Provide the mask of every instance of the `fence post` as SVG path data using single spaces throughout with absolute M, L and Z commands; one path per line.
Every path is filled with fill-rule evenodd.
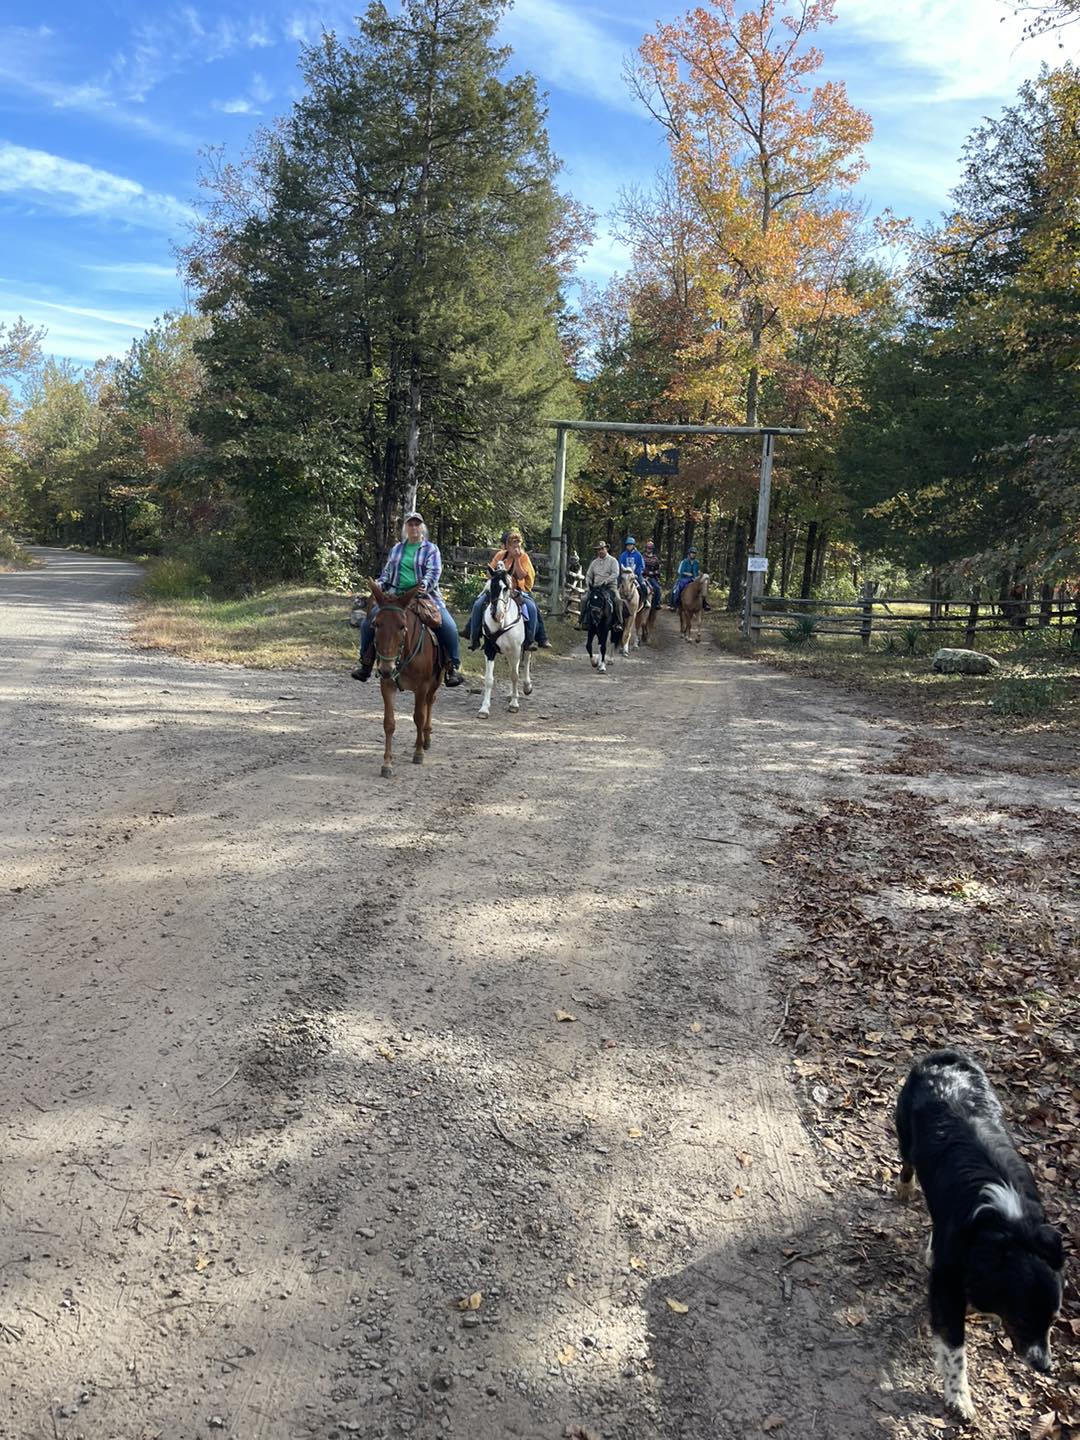
M 979 596 L 980 592 L 977 587 L 972 594 L 969 604 L 967 625 L 965 631 L 965 646 L 970 649 L 974 648 L 979 609 Z
M 863 648 L 868 648 L 871 640 L 873 617 L 873 596 L 875 588 L 873 582 L 864 582 L 861 589 L 862 609 L 862 615 L 860 637 Z

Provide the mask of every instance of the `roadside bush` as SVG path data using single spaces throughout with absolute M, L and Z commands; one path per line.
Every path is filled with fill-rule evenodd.
M 819 617 L 811 615 L 798 615 L 793 618 L 793 625 L 779 632 L 783 640 L 788 644 L 794 647 L 799 647 L 815 641 L 819 624 Z
M 1032 715 L 1046 712 L 1061 698 L 1063 686 L 1051 679 L 1023 677 L 1013 677 L 1000 682 L 991 698 L 990 706 L 995 713 L 1005 715 Z
M 467 575 L 463 573 L 442 578 L 441 588 L 448 607 L 453 612 L 468 613 L 486 580 L 485 573 L 479 570 L 471 570 Z
M 0 530 L 0 566 L 22 569 L 29 568 L 35 563 L 29 553 L 22 548 L 12 537 Z
M 204 596 L 211 588 L 211 578 L 191 561 L 174 556 L 156 561 L 148 571 L 142 583 L 142 593 L 150 598 L 161 600 L 182 599 Z
M 922 653 L 922 641 L 926 633 L 925 626 L 913 623 L 906 626 L 888 630 L 883 643 L 883 652 L 889 654 L 916 657 Z

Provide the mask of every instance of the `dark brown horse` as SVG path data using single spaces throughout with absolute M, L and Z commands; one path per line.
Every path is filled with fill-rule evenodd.
M 373 582 L 372 594 L 378 607 L 373 619 L 375 657 L 383 700 L 385 745 L 381 776 L 387 779 L 393 775 L 392 739 L 395 729 L 395 695 L 398 690 L 410 690 L 415 698 L 413 717 L 416 728 L 416 741 L 412 763 L 421 765 L 431 742 L 432 707 L 443 678 L 445 659 L 432 632 L 419 616 L 413 602 L 419 603 L 418 587 L 390 598 Z

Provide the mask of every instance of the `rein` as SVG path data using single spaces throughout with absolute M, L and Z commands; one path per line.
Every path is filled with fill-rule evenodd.
M 408 636 L 408 618 L 409 612 L 405 607 L 387 604 L 379 607 L 380 613 L 385 612 L 399 613 L 406 617 L 406 628 L 396 655 L 384 655 L 378 649 L 376 642 L 376 661 L 393 662 L 393 668 L 389 679 L 401 691 L 400 674 L 409 667 L 423 647 L 427 628 L 417 615 L 413 617 L 417 620 L 418 632 L 417 642 L 408 657 L 404 659 Z
M 495 631 L 488 629 L 487 624 L 488 613 L 495 620 L 494 605 L 489 601 L 484 613 L 484 626 L 486 633 L 493 643 L 511 630 L 520 622 L 524 625 L 524 612 L 520 601 L 508 588 L 507 593 L 508 598 L 506 609 L 509 610 L 511 601 L 516 605 L 517 611 L 515 618 Z

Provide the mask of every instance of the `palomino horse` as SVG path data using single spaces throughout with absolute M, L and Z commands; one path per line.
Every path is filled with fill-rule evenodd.
M 532 693 L 530 669 L 532 655 L 525 648 L 526 627 L 523 614 L 512 588 L 509 575 L 501 565 L 493 574 L 486 588 L 490 598 L 483 612 L 483 635 L 486 664 L 483 698 L 478 714 L 480 718 L 489 718 L 494 681 L 495 660 L 500 653 L 506 656 L 510 667 L 511 695 L 508 710 L 515 713 L 520 707 L 518 689 L 521 660 L 524 654 L 524 671 L 521 688 L 526 696 Z
M 620 615 L 616 614 L 610 590 L 605 586 L 593 586 L 588 590 L 583 607 L 587 633 L 586 648 L 592 665 L 600 673 L 606 673 L 606 652 L 609 635 L 616 647 L 620 644 L 622 632 Z M 592 647 L 594 638 L 599 640 L 600 656 L 594 656 Z
M 627 659 L 632 644 L 636 647 L 640 642 L 638 632 L 640 610 L 645 606 L 641 596 L 636 572 L 633 567 L 622 567 L 618 589 L 623 609 L 622 619 L 623 625 L 621 650 L 623 655 Z
M 707 597 L 710 576 L 706 572 L 687 584 L 679 596 L 680 633 L 688 643 L 693 637 L 694 643 L 700 643 L 701 638 L 703 605 Z M 692 628 L 695 618 L 697 622 L 697 634 L 692 636 Z
M 395 696 L 397 690 L 410 690 L 415 698 L 413 717 L 416 728 L 416 741 L 412 763 L 420 765 L 431 742 L 432 708 L 442 680 L 446 662 L 435 636 L 419 616 L 413 603 L 421 600 L 418 586 L 391 599 L 373 582 L 372 595 L 378 607 L 373 618 L 375 653 L 384 707 L 383 723 L 385 744 L 381 776 L 387 779 L 393 775 L 392 739 L 395 729 Z

